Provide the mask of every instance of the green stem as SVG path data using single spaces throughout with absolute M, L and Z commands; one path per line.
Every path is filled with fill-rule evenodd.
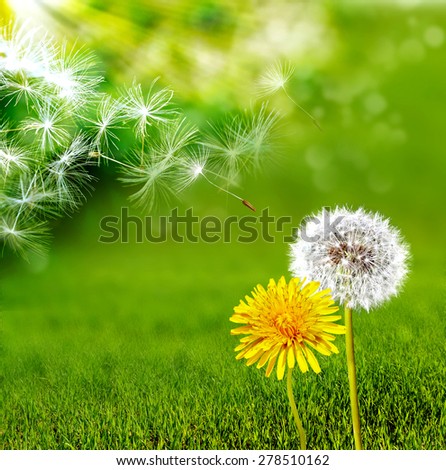
M 350 397 L 352 417 L 355 446 L 356 450 L 361 450 L 363 449 L 362 445 L 360 424 L 359 403 L 357 390 L 356 369 L 354 351 L 353 326 L 352 317 L 352 310 L 346 306 L 344 310 L 345 311 L 346 341 L 346 349 L 348 373 Z
M 287 384 L 287 392 L 292 412 L 299 434 L 300 438 L 300 450 L 306 450 L 306 438 L 305 431 L 300 420 L 298 412 L 294 398 L 292 388 L 292 373 L 293 369 L 288 367 Z

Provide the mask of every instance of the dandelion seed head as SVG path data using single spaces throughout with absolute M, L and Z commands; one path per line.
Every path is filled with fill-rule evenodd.
M 335 299 L 351 308 L 363 308 L 367 311 L 380 305 L 398 292 L 407 276 L 409 251 L 398 230 L 392 227 L 387 219 L 376 213 L 369 213 L 362 209 L 351 211 L 343 206 L 329 212 L 324 211 L 305 221 L 299 229 L 297 241 L 291 245 L 291 256 L 290 269 L 293 275 L 305 277 L 319 281 L 322 288 L 330 288 Z M 330 215 L 329 221 L 335 225 L 335 229 L 327 232 L 326 215 Z

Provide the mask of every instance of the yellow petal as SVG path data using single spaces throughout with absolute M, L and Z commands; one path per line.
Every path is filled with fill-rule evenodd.
M 320 373 L 321 371 L 319 364 L 316 358 L 313 353 L 308 347 L 304 346 L 304 351 L 309 364 L 315 373 Z
M 301 345 L 295 344 L 294 348 L 295 350 L 295 354 L 298 365 L 302 373 L 303 372 L 304 373 L 308 371 L 308 365 L 300 346 Z
M 269 377 L 273 369 L 277 358 L 277 353 L 276 355 L 272 355 L 269 360 L 268 363 L 265 376 Z
M 315 293 L 319 287 L 320 284 L 318 282 L 312 281 L 308 283 L 307 283 L 301 292 L 303 296 L 308 297 Z
M 231 335 L 247 334 L 251 332 L 252 331 L 252 327 L 250 325 L 248 326 L 244 326 L 236 328 L 231 330 Z
M 243 357 L 249 357 L 251 356 L 250 351 L 258 345 L 262 340 L 262 338 L 258 339 L 254 342 L 246 346 L 236 357 L 236 359 L 239 359 Z
M 264 353 L 263 350 L 261 350 L 247 360 L 246 365 L 249 366 L 255 363 L 263 354 Z
M 265 365 L 269 358 L 272 352 L 273 351 L 269 350 L 265 352 L 264 352 L 259 361 L 257 365 L 258 370 L 259 369 Z
M 286 363 L 287 354 L 287 350 L 285 346 L 281 351 L 278 358 L 277 363 L 277 376 L 278 380 L 282 380 L 284 375 Z
M 324 331 L 335 334 L 344 334 L 346 333 L 346 329 L 344 325 L 333 324 L 329 324 L 324 326 Z

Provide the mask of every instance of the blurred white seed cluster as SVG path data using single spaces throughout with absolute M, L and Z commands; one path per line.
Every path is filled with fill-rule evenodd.
M 99 91 L 103 76 L 97 72 L 93 55 L 82 48 L 71 48 L 26 26 L 18 27 L 13 25 L 0 32 L 0 243 L 26 257 L 30 251 L 41 252 L 47 243 L 51 219 L 76 210 L 85 200 L 94 180 L 88 167 L 109 162 L 120 170 L 120 181 L 135 188 L 131 200 L 150 211 L 158 199 L 178 194 L 199 178 L 233 195 L 227 188 L 236 181 L 241 173 L 255 169 L 272 153 L 278 114 L 264 103 L 210 126 L 205 131 L 199 130 L 173 102 L 173 90 L 160 87 L 156 79 L 147 89 L 137 82 L 113 95 Z

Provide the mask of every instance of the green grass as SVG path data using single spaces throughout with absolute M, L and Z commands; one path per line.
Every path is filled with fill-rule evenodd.
M 37 273 L 23 266 L 8 265 L 8 276 L 3 276 L 2 420 L 0 447 L 6 449 L 294 449 L 299 443 L 286 396 L 286 384 L 236 360 L 233 351 L 238 339 L 229 335 L 232 306 L 257 283 L 286 272 L 285 246 L 279 244 L 229 245 L 88 245 L 81 247 L 71 240 L 72 245 L 55 245 L 46 270 Z M 428 281 L 424 266 L 417 267 L 402 295 L 372 314 L 355 314 L 355 322 L 359 391 L 365 449 L 444 449 L 446 432 L 444 339 L 446 324 L 441 282 Z M 343 337 L 336 339 L 341 354 L 321 359 L 323 374 L 294 374 L 297 405 L 308 434 L 309 449 L 353 449 Z

